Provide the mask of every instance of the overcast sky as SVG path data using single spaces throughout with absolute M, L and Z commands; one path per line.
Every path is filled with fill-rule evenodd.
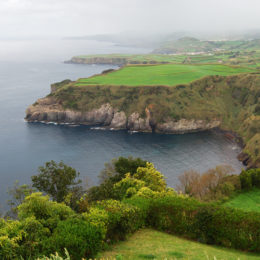
M 114 33 L 128 31 L 166 32 L 187 31 L 222 31 L 256 29 L 260 29 L 260 0 L 0 0 L 0 37 L 23 37 L 56 36 L 60 37 L 67 36 L 79 36 L 91 34 L 108 33 Z

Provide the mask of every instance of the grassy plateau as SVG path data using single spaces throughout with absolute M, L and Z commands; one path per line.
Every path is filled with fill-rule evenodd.
M 260 256 L 219 247 L 207 245 L 187 240 L 161 232 L 149 229 L 145 229 L 138 231 L 125 242 L 121 242 L 115 245 L 109 250 L 99 255 L 96 259 L 119 259 L 165 259 L 169 260 L 172 259 L 195 260 L 233 260 L 255 260 L 260 258 Z
M 118 70 L 112 73 L 103 74 L 95 76 L 88 78 L 82 78 L 77 81 L 76 86 L 85 85 L 124 85 L 131 86 L 154 85 L 165 85 L 170 86 L 189 83 L 200 78 L 211 75 L 218 75 L 223 76 L 236 74 L 243 73 L 253 72 L 255 70 L 248 68 L 238 67 L 234 67 L 223 65 L 214 64 L 198 65 L 169 64 L 168 64 L 163 65 L 143 66 L 144 65 L 132 66 L 128 66 Z

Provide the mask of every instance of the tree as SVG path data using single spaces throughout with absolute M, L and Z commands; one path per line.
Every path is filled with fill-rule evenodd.
M 29 196 L 30 195 L 34 192 L 37 191 L 30 185 L 25 184 L 21 185 L 20 186 L 18 181 L 16 181 L 13 187 L 8 189 L 8 193 L 11 197 L 7 202 L 11 209 L 7 212 L 7 216 L 10 216 L 15 218 L 17 215 L 17 207 L 24 201 L 25 197 Z
M 91 187 L 87 192 L 89 201 L 94 201 L 107 199 L 111 198 L 115 199 L 119 199 L 118 194 L 115 194 L 113 187 L 114 187 L 114 184 L 122 180 L 128 172 L 132 177 L 137 171 L 138 167 L 146 167 L 147 162 L 139 158 L 127 157 L 129 158 L 121 157 L 117 158 L 119 159 L 114 159 L 110 162 L 105 164 L 105 168 L 101 172 L 99 176 L 100 181 L 100 185 Z
M 52 197 L 54 201 L 60 202 L 64 201 L 67 195 L 74 192 L 82 181 L 80 180 L 76 180 L 79 176 L 80 173 L 73 168 L 64 164 L 62 161 L 57 164 L 54 160 L 45 163 L 45 167 L 39 167 L 39 174 L 31 177 L 33 183 L 33 187 L 37 188 L 40 191 L 44 192 Z
M 136 172 L 133 176 L 135 178 L 141 180 L 145 182 L 145 186 L 149 188 L 154 191 L 162 192 L 166 190 L 166 182 L 163 175 L 158 171 L 157 170 L 152 163 L 147 162 L 145 167 L 138 167 L 137 171 Z
M 232 182 L 230 182 L 230 178 L 226 178 L 231 175 L 229 174 L 234 171 L 231 166 L 225 165 L 220 165 L 213 169 L 210 169 L 202 174 L 199 173 L 193 170 L 187 171 L 183 173 L 183 174 L 179 176 L 179 180 L 181 184 L 179 188 L 185 193 L 202 200 L 208 200 L 217 199 L 222 196 L 229 194 L 235 188 Z

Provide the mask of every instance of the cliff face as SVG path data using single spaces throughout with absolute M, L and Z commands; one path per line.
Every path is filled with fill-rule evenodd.
M 182 133 L 202 131 L 214 128 L 220 126 L 220 121 L 216 120 L 212 120 L 211 122 L 207 122 L 204 120 L 199 120 L 191 119 L 193 120 L 181 119 L 177 121 L 169 120 L 163 123 L 158 123 L 150 116 L 149 109 L 146 109 L 146 117 L 142 119 L 137 111 L 127 116 L 124 111 L 119 111 L 108 103 L 102 105 L 100 108 L 85 112 L 74 111 L 70 109 L 65 109 L 59 104 L 55 98 L 51 97 L 46 97 L 48 98 L 39 99 L 35 104 L 30 106 L 26 111 L 26 120 L 29 122 L 35 122 L 39 121 L 44 122 L 50 122 L 65 123 L 89 125 L 97 125 L 106 127 L 110 129 L 126 129 L 132 131 L 146 132 L 169 133 Z
M 108 56 L 104 55 L 105 56 L 87 57 L 73 57 L 69 60 L 64 62 L 66 63 L 79 64 L 97 64 L 112 65 L 123 66 L 129 64 L 163 64 L 170 63 L 167 61 L 156 60 L 148 59 L 147 61 L 145 60 L 143 61 L 130 56 L 128 57 Z

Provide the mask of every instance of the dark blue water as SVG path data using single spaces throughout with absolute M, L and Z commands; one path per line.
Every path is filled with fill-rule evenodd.
M 4 205 L 7 198 L 6 191 L 17 179 L 21 184 L 30 182 L 30 176 L 37 173 L 37 168 L 50 160 L 62 161 L 76 168 L 80 172 L 83 179 L 87 178 L 92 186 L 98 182 L 97 176 L 102 169 L 105 163 L 118 156 L 128 156 L 141 157 L 154 163 L 157 168 L 166 175 L 168 184 L 174 187 L 177 183 L 177 178 L 179 174 L 188 169 L 194 169 L 200 171 L 204 171 L 219 164 L 229 164 L 239 172 L 242 166 L 236 157 L 240 149 L 234 144 L 220 135 L 209 132 L 180 135 L 166 135 L 139 133 L 130 134 L 125 131 L 112 131 L 92 130 L 88 127 L 79 127 L 48 125 L 37 123 L 24 123 L 25 110 L 27 106 L 34 102 L 37 98 L 42 97 L 49 93 L 49 85 L 54 82 L 60 81 L 67 78 L 72 79 L 89 76 L 109 68 L 108 66 L 97 66 L 64 64 L 59 62 L 68 58 L 62 56 L 58 58 L 23 60 L 0 61 L 0 204 Z

